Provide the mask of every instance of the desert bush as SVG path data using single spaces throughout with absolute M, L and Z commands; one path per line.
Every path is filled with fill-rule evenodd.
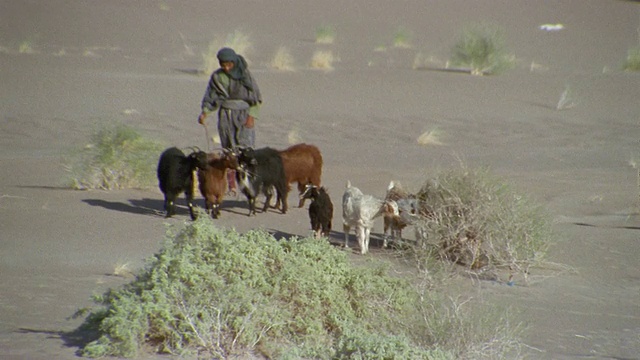
M 225 38 L 215 37 L 209 44 L 206 52 L 202 54 L 203 64 L 202 73 L 209 75 L 215 70 L 219 68 L 219 63 L 217 57 L 217 53 L 221 48 L 226 47 L 232 48 L 238 54 L 242 55 L 249 62 L 248 55 L 253 45 L 252 44 L 248 35 L 239 30 L 233 32 L 228 34 Z
M 314 69 L 333 70 L 333 64 L 336 60 L 335 56 L 334 56 L 332 51 L 319 50 L 314 52 L 310 63 L 310 67 Z
M 524 196 L 516 193 L 504 182 L 494 177 L 485 169 L 474 170 L 462 167 L 462 169 L 446 171 L 425 183 L 417 194 L 423 207 L 420 219 L 416 225 L 421 238 L 434 247 L 441 258 L 464 265 L 473 270 L 488 267 L 505 268 L 512 272 L 527 275 L 530 267 L 540 264 L 545 255 L 552 236 L 550 217 L 543 209 Z M 427 248 L 422 257 L 428 261 L 431 257 L 432 248 Z
M 399 27 L 395 32 L 393 36 L 393 46 L 397 48 L 411 48 L 411 36 L 412 38 L 411 32 L 407 29 L 403 27 Z
M 623 65 L 623 69 L 626 71 L 640 71 L 640 47 L 634 47 L 636 48 L 629 49 L 628 52 L 627 57 Z
M 68 186 L 75 189 L 101 189 L 108 190 L 128 188 L 147 188 L 156 185 L 156 167 L 158 158 L 163 148 L 159 142 L 144 137 L 136 130 L 126 125 L 116 124 L 117 125 L 106 126 L 96 131 L 91 137 L 90 143 L 81 149 L 77 150 L 67 161 L 66 168 L 69 174 Z
M 295 70 L 293 57 L 287 47 L 281 46 L 277 51 L 273 58 L 271 62 L 271 67 L 277 70 L 289 71 L 293 71 Z
M 490 75 L 499 74 L 514 67 L 515 65 L 515 56 L 507 52 L 504 43 L 504 35 L 502 30 L 496 27 L 483 24 L 479 24 L 466 28 L 452 50 L 451 64 L 458 67 L 469 68 L 472 74 L 477 75 Z
M 321 44 L 332 44 L 335 40 L 336 35 L 336 31 L 334 27 L 329 25 L 324 25 L 317 28 L 315 34 L 315 42 Z
M 145 268 L 137 274 L 135 280 L 119 289 L 111 289 L 95 298 L 96 308 L 77 313 L 87 318 L 77 331 L 84 331 L 94 334 L 94 340 L 81 349 L 82 355 L 91 357 L 114 356 L 135 357 L 142 348 L 179 355 L 194 354 L 211 358 L 226 358 L 238 355 L 251 354 L 280 359 L 453 359 L 469 352 L 470 347 L 463 349 L 445 348 L 438 343 L 449 337 L 457 337 L 458 325 L 467 323 L 452 316 L 467 316 L 424 290 L 419 292 L 408 280 L 388 275 L 388 266 L 380 261 L 357 266 L 351 265 L 346 253 L 323 241 L 309 238 L 303 239 L 277 240 L 265 231 L 256 230 L 243 234 L 215 227 L 205 215 L 172 234 L 168 234 L 162 249 L 149 260 Z M 490 337 L 499 326 L 494 324 L 481 334 Z M 428 329 L 431 323 L 439 325 L 437 334 Z M 439 315 L 431 312 L 449 309 Z M 449 340 L 448 345 L 462 343 Z

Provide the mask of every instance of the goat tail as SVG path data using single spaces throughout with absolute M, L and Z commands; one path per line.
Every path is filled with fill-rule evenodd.
M 351 183 L 350 180 L 347 180 L 346 184 L 346 188 L 350 188 L 351 187 Z

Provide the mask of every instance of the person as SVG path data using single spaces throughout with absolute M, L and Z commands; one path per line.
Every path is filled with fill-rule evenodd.
M 225 47 L 218 51 L 217 56 L 220 67 L 212 73 L 202 101 L 201 110 L 198 121 L 201 125 L 205 125 L 206 119 L 210 113 L 218 109 L 218 122 L 217 127 L 222 147 L 233 150 L 239 147 L 255 147 L 255 122 L 258 118 L 260 105 L 262 104 L 262 97 L 257 83 L 250 72 L 246 61 L 243 56 L 236 53 L 233 49 Z M 228 171 L 229 192 L 235 192 L 235 171 Z

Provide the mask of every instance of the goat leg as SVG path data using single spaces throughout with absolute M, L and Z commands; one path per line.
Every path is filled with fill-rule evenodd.
M 343 224 L 343 230 L 345 237 L 344 247 L 347 248 L 349 248 L 348 242 L 349 238 L 350 226 L 346 224 Z

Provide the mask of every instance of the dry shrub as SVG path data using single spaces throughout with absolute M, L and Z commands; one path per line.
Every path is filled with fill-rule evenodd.
M 252 46 L 249 36 L 239 30 L 233 31 L 235 32 L 230 33 L 224 38 L 216 36 L 209 44 L 207 52 L 202 54 L 203 60 L 203 66 L 202 73 L 209 75 L 220 66 L 217 58 L 217 53 L 221 48 L 226 47 L 232 48 L 238 54 L 242 55 L 248 61 L 247 55 L 250 53 Z
M 328 50 L 327 51 L 321 50 L 317 50 L 313 55 L 310 63 L 310 67 L 314 69 L 331 70 L 333 69 L 333 64 L 336 59 L 332 51 Z
M 464 168 L 445 172 L 424 184 L 417 194 L 421 204 L 421 214 L 416 224 L 419 240 L 437 249 L 440 258 L 463 265 L 473 270 L 490 266 L 494 268 L 505 268 L 512 272 L 528 275 L 530 266 L 539 265 L 545 255 L 552 235 L 550 218 L 542 208 L 534 204 L 524 196 L 517 194 L 502 182 L 492 177 L 487 170 L 474 170 Z
M 293 71 L 295 70 L 293 57 L 287 47 L 281 46 L 276 53 L 273 58 L 271 62 L 271 67 L 277 70 L 289 71 Z

